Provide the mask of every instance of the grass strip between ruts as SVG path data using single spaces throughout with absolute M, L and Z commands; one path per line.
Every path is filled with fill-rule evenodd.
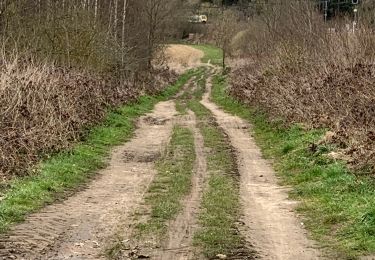
M 201 62 L 206 63 L 210 62 L 210 64 L 215 65 L 222 65 L 222 63 L 223 51 L 219 48 L 216 47 L 212 45 L 204 44 L 206 45 L 190 45 L 193 47 L 204 52 L 205 55 L 204 56 L 201 60 Z
M 198 83 L 192 99 L 188 102 L 188 106 L 196 115 L 198 119 L 198 126 L 203 135 L 205 148 L 209 148 L 206 153 L 207 159 L 208 183 L 203 195 L 199 220 L 200 227 L 194 237 L 194 244 L 202 249 L 203 254 L 211 260 L 220 254 L 232 257 L 248 256 L 252 253 L 246 246 L 244 239 L 238 231 L 236 225 L 240 218 L 239 185 L 239 178 L 237 170 L 236 159 L 232 150 L 229 142 L 222 131 L 217 125 L 210 111 L 203 106 L 200 101 L 205 90 L 206 80 L 204 76 Z
M 151 210 L 150 218 L 144 223 L 137 224 L 137 228 L 141 235 L 150 233 L 159 235 L 161 239 L 167 229 L 168 221 L 174 218 L 180 211 L 183 207 L 182 200 L 190 191 L 193 172 L 196 156 L 194 146 L 194 137 L 192 131 L 187 128 L 179 126 L 175 126 L 173 132 L 172 138 L 163 157 L 157 162 L 156 166 L 158 173 L 150 187 L 146 196 L 146 204 L 150 206 Z

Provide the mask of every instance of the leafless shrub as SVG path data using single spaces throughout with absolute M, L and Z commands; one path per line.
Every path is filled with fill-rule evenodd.
M 233 71 L 231 94 L 247 103 L 264 111 L 272 118 L 283 118 L 287 124 L 298 122 L 310 127 L 328 127 L 335 132 L 334 141 L 339 144 L 344 151 L 352 157 L 351 163 L 359 167 L 371 165 L 375 167 L 375 53 L 373 29 L 363 24 L 355 33 L 344 28 L 346 21 L 325 24 L 309 1 L 299 1 L 291 3 L 284 1 L 282 5 L 274 5 L 262 15 L 254 18 L 254 22 L 249 27 L 244 38 L 248 37 L 248 44 L 243 39 L 241 58 L 247 57 L 247 62 L 238 63 Z
M 84 129 L 101 121 L 109 109 L 135 100 L 142 93 L 150 91 L 155 92 L 159 91 L 174 78 L 168 71 L 159 71 L 157 75 L 143 74 L 138 74 L 136 79 L 121 80 L 111 77 L 101 77 L 88 73 L 65 69 L 57 68 L 49 64 L 36 64 L 29 61 L 23 61 L 16 58 L 11 61 L 3 57 L 0 70 L 0 177 L 7 178 L 13 175 L 23 175 L 41 156 L 70 147 L 73 143 L 81 138 Z
M 101 121 L 109 109 L 133 101 L 143 94 L 148 93 L 153 94 L 158 92 L 176 78 L 174 74 L 169 72 L 163 64 L 163 57 L 160 46 L 172 29 L 166 25 L 175 16 L 173 10 L 177 7 L 180 0 L 142 0 L 138 1 L 120 0 L 76 0 L 62 1 L 40 0 L 0 0 L 0 42 L 1 46 L 0 69 L 0 178 L 10 178 L 15 175 L 24 175 L 28 173 L 29 168 L 45 155 L 68 148 L 76 141 L 80 139 L 85 129 Z M 156 67 L 151 66 L 151 61 L 155 61 Z

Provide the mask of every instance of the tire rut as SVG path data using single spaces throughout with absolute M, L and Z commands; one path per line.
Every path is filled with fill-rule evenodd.
M 175 106 L 172 101 L 158 103 L 152 113 L 139 120 L 138 127 L 132 140 L 114 150 L 108 167 L 100 172 L 95 180 L 88 184 L 87 188 L 66 199 L 65 201 L 47 206 L 38 213 L 31 214 L 24 223 L 14 226 L 7 234 L 0 236 L 0 259 L 104 259 L 102 252 L 106 246 L 107 240 L 115 233 L 119 223 L 127 223 L 129 217 L 143 198 L 144 194 L 156 173 L 153 162 L 157 159 L 168 142 L 172 132 L 172 122 L 176 113 Z
M 321 254 L 312 241 L 307 238 L 307 234 L 293 211 L 297 203 L 288 199 L 288 190 L 278 185 L 278 181 L 272 168 L 267 161 L 263 159 L 260 150 L 251 136 L 249 130 L 250 126 L 237 116 L 233 116 L 224 112 L 213 103 L 209 99 L 211 92 L 210 78 L 207 86 L 207 90 L 201 103 L 212 112 L 219 125 L 228 136 L 237 153 L 237 157 L 241 178 L 240 182 L 241 184 L 240 191 L 244 214 L 243 221 L 245 223 L 247 231 L 243 234 L 258 253 L 261 259 L 280 259 L 285 260 L 306 259 L 321 259 Z

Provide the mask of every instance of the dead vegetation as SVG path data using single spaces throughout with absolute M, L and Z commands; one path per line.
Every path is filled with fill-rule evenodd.
M 70 147 L 73 143 L 81 139 L 90 127 L 100 122 L 108 110 L 136 100 L 140 95 L 158 93 L 176 78 L 174 73 L 169 71 L 164 62 L 160 47 L 174 29 L 169 26 L 169 21 L 175 17 L 179 0 L 143 0 L 139 1 L 117 0 L 56 1 L 44 0 L 39 1 L 23 0 L 10 1 L 0 0 L 0 43 L 1 47 L 0 82 L 0 179 L 5 179 L 30 173 L 30 167 L 43 157 Z
M 286 124 L 297 123 L 302 123 L 307 127 L 318 127 L 329 128 L 333 133 L 331 142 L 337 144 L 343 153 L 350 156 L 349 162 L 352 166 L 374 172 L 375 160 L 375 70 L 374 61 L 375 55 L 373 29 L 364 22 L 354 32 L 346 28 L 350 20 L 335 20 L 325 23 L 315 6 L 308 1 L 300 1 L 291 3 L 284 1 L 279 5 L 266 5 L 260 14 L 252 17 L 248 29 L 233 39 L 237 41 L 232 45 L 237 47 L 237 56 L 231 76 L 231 94 L 250 105 L 258 108 L 275 120 L 282 119 Z
M 19 61 L 12 61 L 12 63 L 6 63 L 1 66 L 0 103 L 0 176 L 24 175 L 34 163 L 44 155 L 52 153 L 68 148 L 84 134 L 84 130 L 102 120 L 109 109 L 136 100 L 140 95 L 151 90 L 154 94 L 159 91 L 173 80 L 174 76 L 168 72 L 163 72 L 155 76 L 151 74 L 139 75 L 137 80 L 130 78 L 121 81 L 112 77 L 98 76 L 93 74 L 42 65 L 30 64 L 23 64 Z
M 176 44 L 172 44 L 166 48 L 165 55 L 167 60 L 167 64 L 171 70 L 178 72 L 176 73 L 181 73 L 189 69 L 197 67 L 201 64 L 201 60 L 204 56 L 204 52 L 196 49 L 190 46 Z

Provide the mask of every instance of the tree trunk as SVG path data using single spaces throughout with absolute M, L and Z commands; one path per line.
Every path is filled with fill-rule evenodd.
M 125 54 L 125 36 L 126 20 L 127 8 L 127 4 L 128 0 L 124 0 L 123 12 L 122 23 L 122 40 L 121 38 L 122 44 L 121 42 L 122 50 L 122 66 L 124 66 Z
M 117 35 L 118 19 L 118 0 L 115 0 L 114 7 L 114 28 L 115 36 L 114 34 L 115 39 L 117 39 Z
M 94 9 L 94 13 L 95 21 L 97 19 L 98 9 L 98 0 L 95 0 L 94 6 L 95 4 Z

